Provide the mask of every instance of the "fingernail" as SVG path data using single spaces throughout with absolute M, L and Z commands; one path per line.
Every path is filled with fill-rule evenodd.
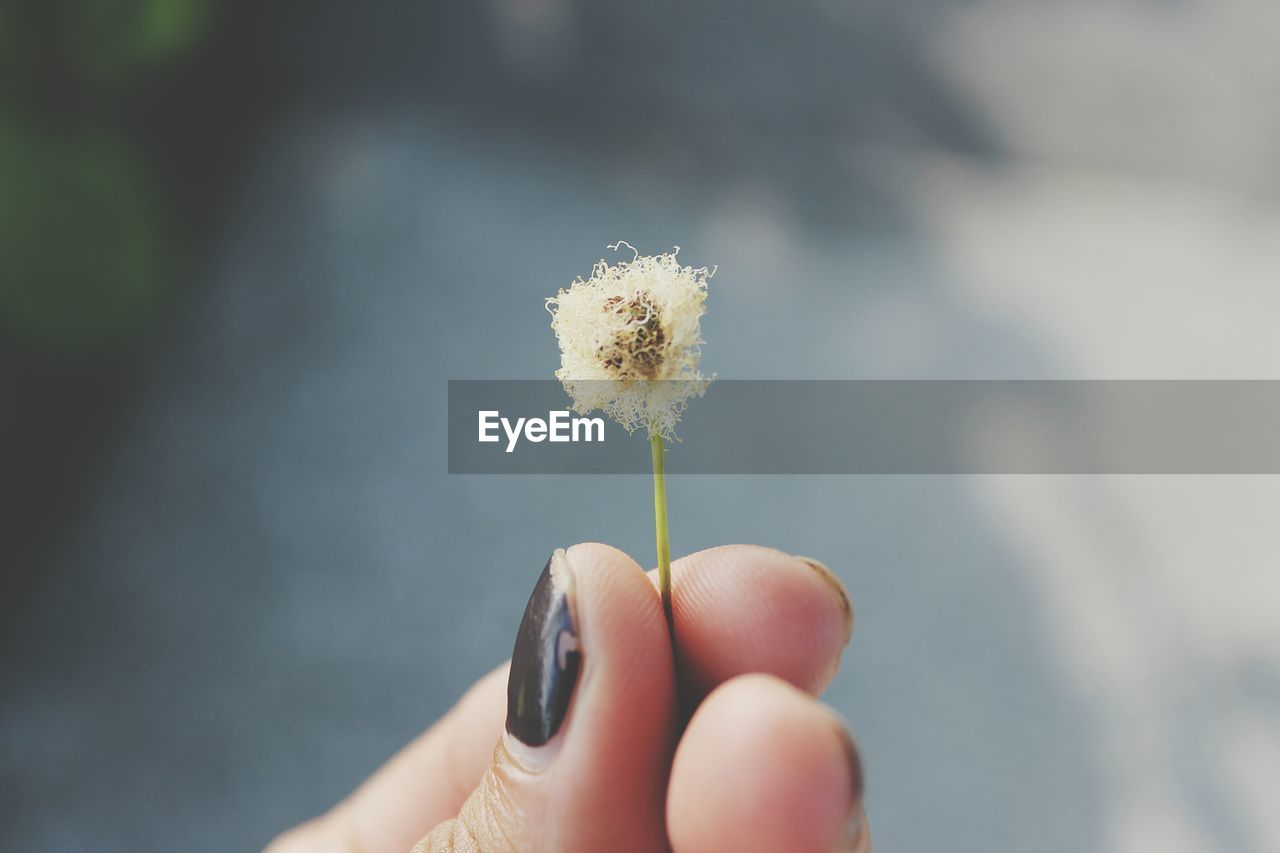
M 581 651 L 573 612 L 574 606 L 573 575 L 564 549 L 557 549 L 549 559 L 530 597 L 515 642 L 508 685 L 507 732 L 523 744 L 533 747 L 544 745 L 556 735 L 565 719 L 581 666 Z
M 825 564 L 813 558 L 802 556 L 795 557 L 818 575 L 832 593 L 844 617 L 845 631 L 845 644 L 849 642 L 853 634 L 855 618 L 851 601 L 840 578 Z
M 844 835 L 847 841 L 853 841 L 862 830 L 865 822 L 865 812 L 863 807 L 864 777 L 859 750 L 843 721 L 836 721 L 836 729 L 844 748 L 848 764 L 853 798 L 853 813 L 845 826 Z
M 846 829 L 846 847 L 854 853 L 868 853 L 872 850 L 869 830 L 865 810 L 860 808 L 851 820 Z

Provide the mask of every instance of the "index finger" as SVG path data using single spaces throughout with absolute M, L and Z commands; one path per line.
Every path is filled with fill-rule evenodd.
M 749 545 L 727 545 L 702 551 L 672 562 L 672 595 L 681 695 L 685 704 L 695 704 L 716 686 L 736 676 L 751 673 L 770 673 L 816 696 L 823 691 L 837 673 L 842 652 L 852 636 L 854 621 L 853 603 L 838 576 L 823 564 L 810 558 L 794 556 L 775 549 Z M 649 573 L 656 585 L 656 570 Z

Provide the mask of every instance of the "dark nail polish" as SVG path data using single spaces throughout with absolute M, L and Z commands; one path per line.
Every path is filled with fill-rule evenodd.
M 575 687 L 581 664 L 581 651 L 573 615 L 573 576 L 564 550 L 556 550 L 548 561 L 530 597 L 518 633 L 513 653 L 508 686 L 507 731 L 527 746 L 541 746 L 554 737 L 563 722 Z

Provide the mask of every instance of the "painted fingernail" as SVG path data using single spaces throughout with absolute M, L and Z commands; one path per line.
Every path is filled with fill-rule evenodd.
M 851 601 L 841 580 L 830 568 L 823 563 L 813 558 L 802 556 L 795 557 L 817 574 L 820 579 L 824 582 L 832 593 L 844 617 L 845 629 L 845 639 L 846 645 L 851 638 L 854 628 L 855 616 Z
M 557 549 L 549 559 L 530 597 L 515 642 L 508 685 L 507 732 L 525 745 L 533 747 L 544 745 L 556 735 L 565 719 L 581 666 L 582 655 L 574 615 L 574 581 L 565 550 Z

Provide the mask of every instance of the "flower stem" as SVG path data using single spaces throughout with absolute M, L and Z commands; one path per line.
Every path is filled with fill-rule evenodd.
M 675 647 L 675 630 L 672 607 L 670 557 L 664 466 L 664 443 L 660 434 L 650 433 L 654 484 L 654 501 L 656 540 L 660 595 L 671 638 L 673 651 Z

